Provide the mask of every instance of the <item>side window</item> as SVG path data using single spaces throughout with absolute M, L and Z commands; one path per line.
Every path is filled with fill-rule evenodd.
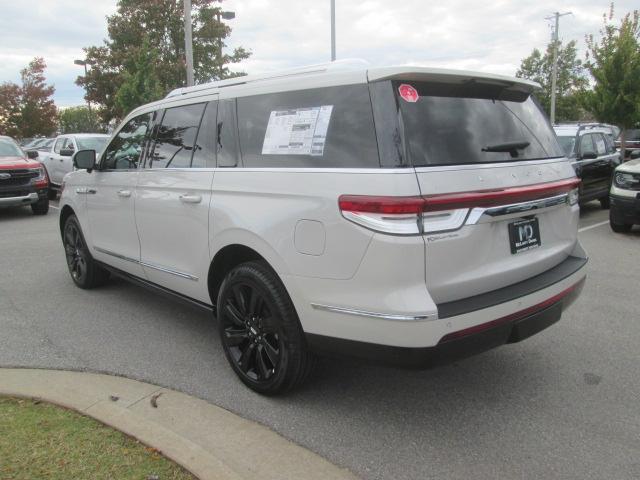
M 196 168 L 215 167 L 216 163 L 217 127 L 217 117 L 218 101 L 210 101 L 206 107 L 204 115 L 201 123 L 196 142 L 191 167 Z
M 66 140 L 66 138 L 58 138 L 54 146 L 54 152 L 58 154 L 59 154 L 62 149 L 64 144 Z
M 239 152 L 236 115 L 236 99 L 219 100 L 218 107 L 218 112 L 216 130 L 217 152 L 217 166 L 222 167 L 234 167 L 238 165 Z
M 65 142 L 63 149 L 68 150 L 75 151 L 75 148 L 74 143 L 72 138 L 68 137 Z
M 203 111 L 206 104 L 201 103 L 176 107 L 166 109 L 161 122 L 157 129 L 155 145 L 150 160 L 149 168 L 190 168 L 195 142 Z
M 238 124 L 243 167 L 295 167 L 380 168 L 380 163 L 368 85 L 348 85 L 343 86 L 294 91 L 238 98 Z
M 586 134 L 581 137 L 580 144 L 580 152 L 583 157 L 586 154 L 591 154 L 596 153 L 595 147 L 592 138 L 592 134 Z
M 133 118 L 127 122 L 113 139 L 105 150 L 101 160 L 101 169 L 106 170 L 137 169 L 139 162 L 151 116 L 151 112 Z
M 607 153 L 611 154 L 616 152 L 615 151 L 615 146 L 613 136 L 610 134 L 605 134 L 604 137 L 607 149 Z
M 607 151 L 606 144 L 603 135 L 599 133 L 594 133 L 593 136 L 595 144 L 596 150 L 598 156 L 606 155 Z

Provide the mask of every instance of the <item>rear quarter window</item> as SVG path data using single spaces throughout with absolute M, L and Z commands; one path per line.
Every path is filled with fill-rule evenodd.
M 327 168 L 380 168 L 380 163 L 368 85 L 349 85 L 336 87 L 285 92 L 237 98 L 238 125 L 242 163 L 245 167 L 285 168 L 304 167 Z M 287 134 L 286 125 L 277 123 L 282 122 L 294 122 L 290 129 L 292 134 Z M 307 143 L 311 130 L 315 131 L 313 145 Z M 264 143 L 268 128 L 270 138 Z M 298 135 L 307 135 L 306 139 L 300 139 Z

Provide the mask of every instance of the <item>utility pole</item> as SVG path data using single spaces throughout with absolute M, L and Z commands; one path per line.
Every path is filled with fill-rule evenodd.
M 184 0 L 184 28 L 185 46 L 186 68 L 187 88 L 194 85 L 193 56 L 192 33 L 191 0 Z
M 331 0 L 331 61 L 336 61 L 336 46 L 335 23 L 335 0 Z
M 551 94 L 550 117 L 551 125 L 555 124 L 556 95 L 557 71 L 558 48 L 559 38 L 559 17 L 571 14 L 571 12 L 560 13 L 556 11 L 552 17 L 546 17 L 547 20 L 555 19 L 555 26 L 552 37 L 553 43 L 553 54 L 552 77 Z

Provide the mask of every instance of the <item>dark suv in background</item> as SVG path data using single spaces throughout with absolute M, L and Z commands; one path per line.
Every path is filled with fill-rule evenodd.
M 613 173 L 615 169 L 621 162 L 621 157 L 615 146 L 611 126 L 597 123 L 587 124 L 562 124 L 553 126 L 560 144 L 571 161 L 577 176 L 582 180 L 578 199 L 581 204 L 594 200 L 599 200 L 603 208 L 609 208 L 609 192 Z

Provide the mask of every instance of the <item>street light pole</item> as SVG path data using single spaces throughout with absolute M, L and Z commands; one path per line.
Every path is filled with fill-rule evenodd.
M 335 23 L 335 0 L 331 0 L 331 61 L 336 61 L 336 46 Z
M 186 81 L 187 87 L 194 86 L 193 55 L 192 30 L 191 1 L 192 0 L 184 0 L 184 25 L 185 47 L 186 73 Z
M 556 96 L 557 72 L 557 67 L 559 35 L 558 31 L 559 29 L 559 17 L 571 14 L 571 12 L 567 12 L 560 14 L 559 12 L 555 12 L 553 17 L 545 17 L 550 20 L 550 19 L 555 18 L 555 25 L 553 37 L 553 58 L 551 86 L 550 118 L 551 124 L 555 124 Z
M 92 112 L 91 108 L 91 104 L 89 100 L 88 95 L 86 83 L 87 73 L 88 75 L 87 64 L 88 62 L 85 60 L 81 60 L 77 59 L 73 61 L 75 65 L 80 65 L 84 67 L 85 79 L 85 94 L 87 95 L 86 99 L 90 121 L 92 122 L 93 120 Z
M 231 11 L 224 11 L 222 12 L 218 10 L 216 13 L 216 19 L 219 25 L 221 23 L 221 19 L 230 20 L 235 19 L 235 12 Z M 222 76 L 223 65 L 224 67 L 223 54 L 222 50 L 223 48 L 222 33 L 225 33 L 221 31 L 221 34 L 218 40 L 218 52 L 220 64 L 220 69 L 219 80 Z

